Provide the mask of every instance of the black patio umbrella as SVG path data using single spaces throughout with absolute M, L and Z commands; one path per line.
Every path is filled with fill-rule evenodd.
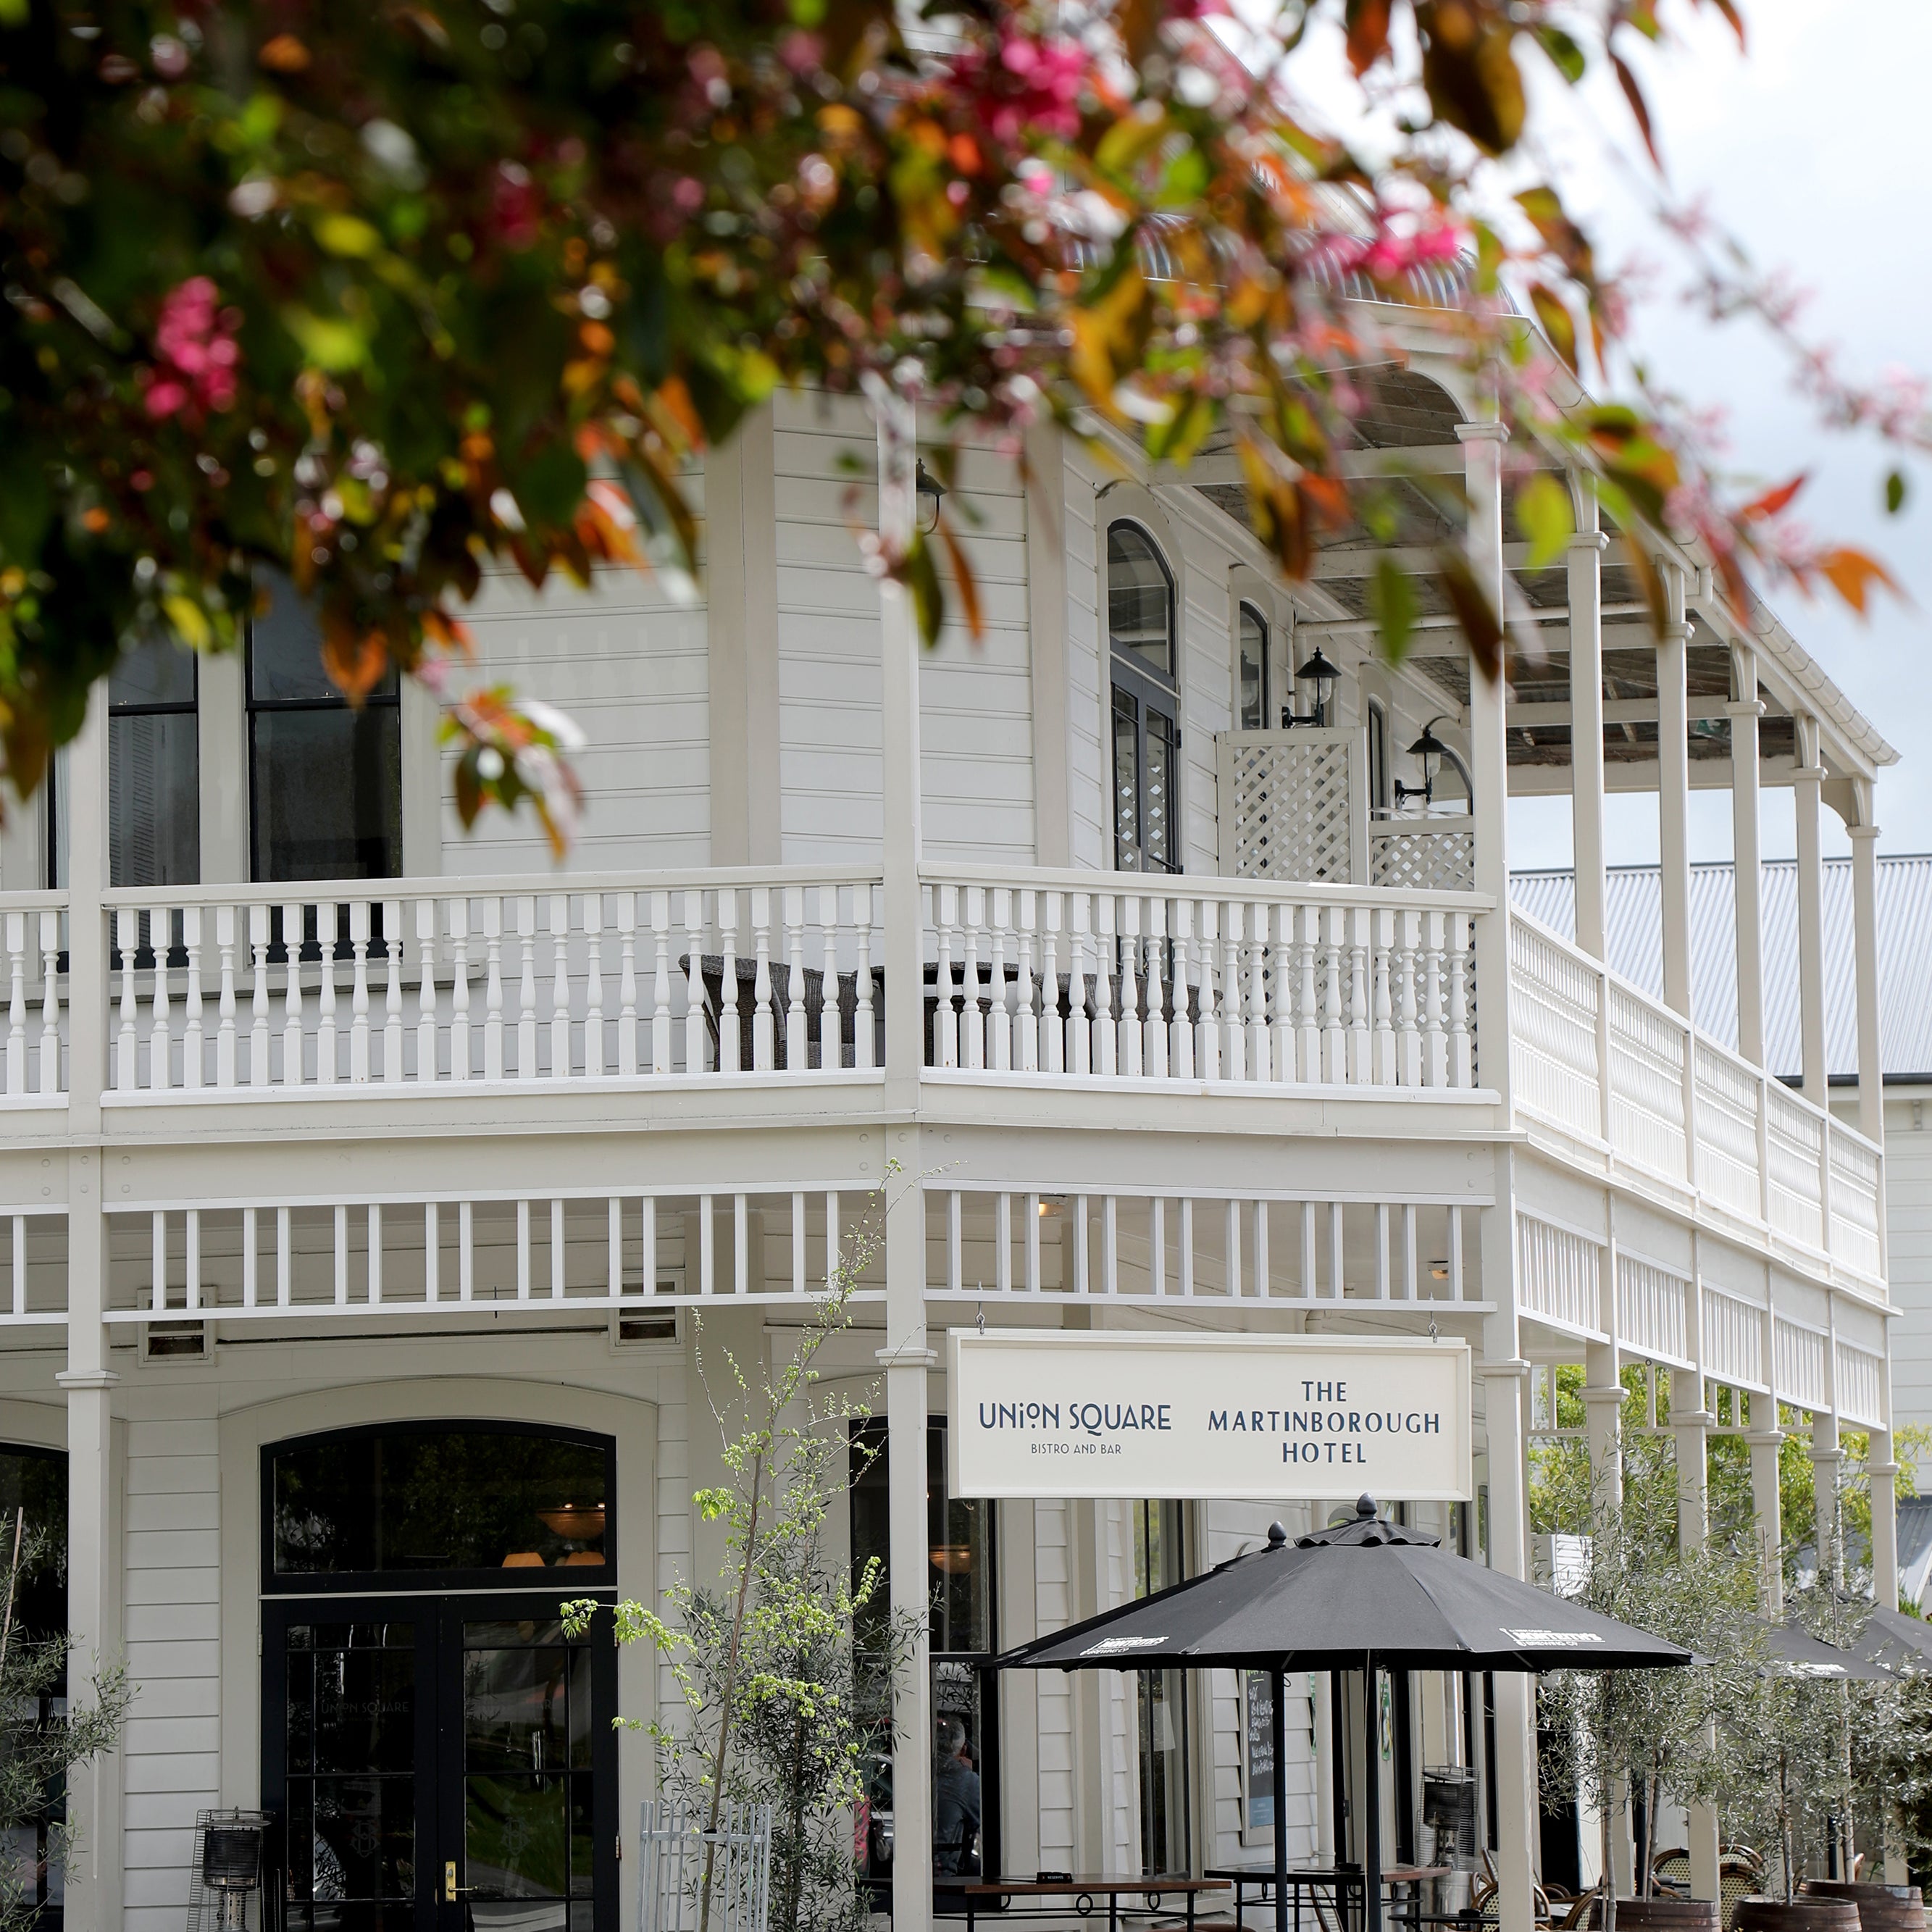
M 1882 1664 L 1897 1674 L 1910 1674 L 1932 1668 L 1932 1624 L 1880 1604 L 1871 1609 L 1857 1652 L 1865 1663 Z
M 1775 1669 L 1796 1674 L 1841 1681 L 1880 1682 L 1893 1674 L 1879 1659 L 1876 1646 L 1864 1646 L 1867 1652 L 1835 1646 L 1820 1639 L 1795 1623 L 1767 1626 L 1767 1640 Z
M 1439 1548 L 1439 1540 L 1379 1519 L 1373 1498 L 1362 1496 L 1354 1521 L 1289 1542 L 1280 1524 L 1270 1526 L 1268 1544 L 1175 1586 L 1016 1648 L 997 1660 L 995 1668 L 1266 1670 L 1273 1684 L 1272 1742 L 1278 1784 L 1285 1756 L 1285 1678 L 1289 1670 L 1360 1670 L 1369 1688 L 1377 1669 L 1521 1672 L 1676 1666 L 1693 1662 L 1691 1652 Z M 1364 1893 L 1368 1932 L 1382 1928 L 1379 1804 L 1372 1800 L 1364 1807 Z M 1287 1926 L 1286 1836 L 1277 1813 L 1274 1870 L 1277 1932 Z M 1367 1724 L 1366 1792 L 1378 1790 L 1376 1725 Z

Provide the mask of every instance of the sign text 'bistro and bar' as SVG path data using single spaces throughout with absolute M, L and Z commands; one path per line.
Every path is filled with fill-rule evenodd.
M 1324 1499 L 1367 1490 L 1386 1500 L 1466 1501 L 1472 1492 L 1471 1351 L 1462 1341 L 1345 1337 L 953 1330 L 950 1333 L 950 1446 L 952 1494 L 962 1497 L 1154 1498 L 1273 1500 Z

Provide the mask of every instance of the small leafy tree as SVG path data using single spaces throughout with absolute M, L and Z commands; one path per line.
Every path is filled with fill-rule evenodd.
M 39 1855 L 26 1853 L 45 1834 L 46 1866 L 58 1870 L 77 1848 L 76 1835 L 61 1814 L 63 1784 L 70 1772 L 114 1748 L 133 1692 L 122 1665 L 104 1666 L 76 1696 L 68 1684 L 72 1639 L 64 1632 L 38 1633 L 26 1626 L 20 1613 L 25 1592 L 36 1576 L 59 1571 L 60 1546 L 49 1530 L 28 1523 L 25 1508 L 16 1507 L 0 1524 L 4 1539 L 4 1606 L 0 1607 L 0 1932 L 22 1932 L 38 1918 Z
M 1646 1838 L 1638 1846 L 1638 1895 L 1650 1896 L 1651 1837 L 1660 1805 L 1713 1802 L 1725 1788 L 1724 1737 L 1746 1718 L 1757 1700 L 1764 1636 L 1755 1622 L 1756 1580 L 1754 1555 L 1727 1536 L 1685 1549 L 1678 1538 L 1672 1458 L 1661 1439 L 1647 1437 L 1627 1450 L 1624 1498 L 1615 1502 L 1603 1475 L 1591 1492 L 1582 1564 L 1569 1594 L 1590 1609 L 1688 1647 L 1710 1662 L 1672 1670 L 1553 1672 L 1540 1685 L 1541 1718 L 1554 1759 L 1545 1788 L 1552 1801 L 1571 1791 L 1596 1810 L 1602 1822 L 1604 1871 L 1610 1871 L 1610 1829 L 1628 1793 L 1642 1797 Z M 1613 1928 L 1615 1904 L 1606 1885 L 1605 1925 Z
M 616 1606 L 618 1642 L 649 1642 L 665 1661 L 682 1700 L 675 1720 L 645 1725 L 658 1749 L 660 1788 L 704 1810 L 707 1833 L 715 1834 L 727 1802 L 766 1802 L 773 1807 L 770 1922 L 775 1932 L 831 1932 L 862 1923 L 850 1820 L 861 1795 L 868 1717 L 907 1644 L 889 1616 L 887 1642 L 855 1651 L 852 1628 L 884 1586 L 879 1565 L 870 1563 L 855 1579 L 827 1546 L 832 1510 L 851 1484 L 853 1425 L 870 1415 L 865 1405 L 819 1394 L 815 1361 L 829 1341 L 850 1327 L 850 1299 L 881 1244 L 878 1222 L 868 1220 L 854 1235 L 788 1362 L 776 1375 L 751 1368 L 722 1349 L 722 1390 L 698 1363 L 723 1441 L 727 1483 L 694 1494 L 703 1519 L 724 1526 L 726 1562 L 715 1582 L 682 1579 L 666 1590 L 664 1612 L 633 1600 Z M 708 1844 L 699 1883 L 699 1932 L 711 1925 L 715 1844 Z M 567 1628 L 586 1628 L 598 1606 L 587 1599 L 564 1606 Z

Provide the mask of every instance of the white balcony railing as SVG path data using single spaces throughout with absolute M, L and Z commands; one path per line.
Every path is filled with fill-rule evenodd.
M 1700 1195 L 1704 1201 L 1871 1280 L 1881 1276 L 1880 1150 L 1766 1072 L 1696 1032 L 1688 1022 L 1518 911 L 1510 914 L 1512 1066 L 1519 1106 L 1574 1139 L 1600 1146 L 1616 1161 Z
M 1100 1084 L 1134 1078 L 1249 1086 L 1468 1090 L 1477 1082 L 1470 977 L 1472 896 L 1109 872 L 960 870 L 929 877 L 924 890 L 926 1066 L 949 1075 L 1042 1076 Z
M 878 881 L 776 868 L 762 874 L 665 874 L 644 880 L 438 880 L 192 889 L 110 895 L 111 1090 L 127 1094 L 311 1093 L 332 1086 L 437 1088 L 472 1082 L 567 1083 L 634 1077 L 830 1074 L 878 1064 Z

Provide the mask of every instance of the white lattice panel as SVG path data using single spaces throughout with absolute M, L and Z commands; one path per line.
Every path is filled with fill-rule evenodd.
M 1781 1317 L 1774 1317 L 1774 1384 L 1778 1397 L 1800 1407 L 1819 1410 L 1828 1406 L 1826 1381 L 1826 1336 L 1821 1333 L 1795 1324 Z
M 1600 1250 L 1596 1244 L 1569 1231 L 1525 1214 L 1518 1215 L 1519 1300 L 1522 1310 L 1570 1329 L 1592 1334 L 1598 1332 Z
M 1370 833 L 1370 883 L 1376 886 L 1420 890 L 1474 890 L 1474 843 L 1472 827 L 1466 821 L 1445 825 L 1394 821 L 1371 827 Z
M 1619 1339 L 1642 1355 L 1676 1363 L 1688 1363 L 1685 1296 L 1690 1284 L 1679 1276 L 1628 1253 L 1619 1252 L 1616 1258 Z
M 1290 730 L 1228 732 L 1217 738 L 1220 869 L 1224 875 L 1300 883 L 1360 884 L 1366 869 L 1364 740 L 1360 730 L 1300 728 Z
M 1883 1426 L 1883 1363 L 1881 1356 L 1840 1340 L 1837 1344 L 1837 1404 L 1839 1414 L 1845 1419 L 1875 1426 Z
M 1764 1388 L 1764 1313 L 1758 1306 L 1705 1284 L 1702 1288 L 1705 1368 L 1718 1381 L 1733 1385 Z

